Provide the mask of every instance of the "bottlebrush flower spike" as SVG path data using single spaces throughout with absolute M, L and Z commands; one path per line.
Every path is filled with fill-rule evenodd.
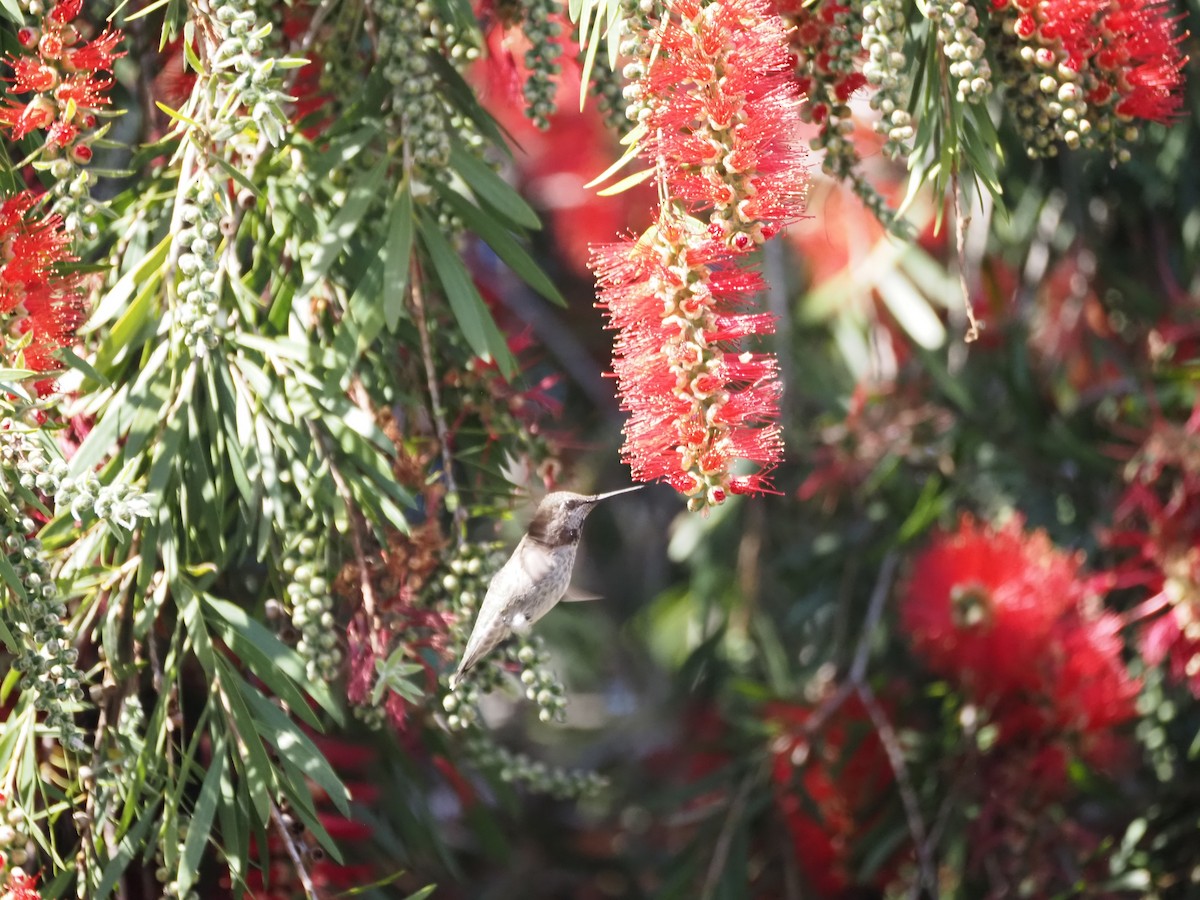
M 782 445 L 777 424 L 779 386 L 776 361 L 768 354 L 739 351 L 741 339 L 773 330 L 770 316 L 745 312 L 750 296 L 763 287 L 760 276 L 739 266 L 738 259 L 802 213 L 806 184 L 802 147 L 797 139 L 799 94 L 791 77 L 786 28 L 761 0 L 702 3 L 697 0 L 671 0 L 637 47 L 631 115 L 645 127 L 642 153 L 655 167 L 663 198 L 657 222 L 642 238 L 595 248 L 592 263 L 598 281 L 598 302 L 619 334 L 614 347 L 614 371 L 623 408 L 631 412 L 623 454 L 637 481 L 668 480 L 694 511 L 722 503 L 729 494 L 768 491 L 767 473 L 781 458 Z M 737 459 L 755 464 L 757 472 L 733 474 Z
M 52 352 L 68 344 L 83 315 L 77 277 L 56 272 L 57 264 L 73 261 L 69 248 L 71 239 L 58 215 L 38 215 L 32 212 L 36 199 L 31 192 L 25 191 L 0 203 L 0 358 L 7 365 L 16 364 L 8 336 L 28 337 L 22 354 L 25 368 L 40 372 L 59 368 Z
M 96 127 L 96 112 L 111 102 L 108 93 L 114 82 L 111 74 L 114 60 L 125 54 L 114 51 L 122 36 L 121 31 L 109 29 L 91 41 L 83 41 L 80 30 L 72 23 L 79 14 L 82 4 L 76 0 L 65 0 L 53 6 L 43 19 L 41 28 L 21 28 L 18 33 L 18 44 L 33 53 L 10 58 L 14 74 L 12 94 L 34 94 L 25 102 L 9 99 L 6 106 L 0 106 L 0 126 L 6 127 L 12 140 L 20 140 L 35 131 L 47 131 L 47 146 L 53 154 L 60 148 L 69 150 L 77 145 L 83 132 Z M 78 163 L 91 154 L 67 154 Z

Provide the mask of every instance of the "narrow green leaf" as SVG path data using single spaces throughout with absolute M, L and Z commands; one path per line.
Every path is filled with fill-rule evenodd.
M 343 713 L 327 684 L 310 680 L 306 673 L 304 661 L 295 650 L 287 646 L 272 632 L 236 604 L 210 596 L 205 598 L 205 607 L 215 614 L 211 622 L 240 657 L 243 650 L 248 654 L 254 654 L 263 665 L 261 669 L 275 668 L 305 690 L 338 724 L 344 724 Z M 300 715 L 309 712 L 306 705 L 289 700 L 289 706 Z M 253 667 L 254 674 L 266 681 L 258 667 Z M 320 727 L 314 719 L 310 724 Z
M 584 110 L 587 97 L 591 94 L 590 85 L 592 78 L 592 73 L 597 55 L 604 18 L 597 14 L 590 38 L 588 34 L 588 22 L 580 21 L 579 32 L 582 45 L 586 47 L 585 57 L 581 72 L 580 111 Z
M 220 824 L 224 857 L 228 866 L 235 898 L 240 899 L 249 862 L 249 836 L 251 827 L 247 802 L 245 793 L 236 788 L 227 766 L 220 783 L 221 801 L 218 806 L 218 815 Z
M 639 155 L 640 151 L 639 140 L 648 132 L 645 123 L 640 123 L 622 139 L 622 143 L 627 145 L 627 149 L 623 152 L 622 156 L 615 161 L 604 171 L 584 185 L 584 189 L 590 189 L 606 181 Z
M 112 892 L 126 869 L 144 843 L 150 829 L 159 824 L 159 818 L 154 813 L 160 804 L 156 802 L 142 813 L 136 824 L 122 836 L 115 853 L 105 866 L 99 883 L 93 896 L 93 900 L 105 900 Z
M 180 112 L 175 110 L 161 102 L 156 100 L 154 105 L 170 117 L 200 131 L 204 131 L 203 126 Z
M 222 656 L 217 656 L 216 661 L 220 676 L 220 692 L 228 707 L 228 711 L 240 742 L 240 752 L 234 755 L 235 763 L 239 762 L 244 771 L 244 783 L 252 802 L 252 806 L 260 824 L 264 826 L 270 823 L 271 797 L 275 784 L 274 770 L 261 739 L 257 721 L 246 704 L 245 697 L 246 691 L 254 691 L 236 671 L 230 661 Z
M 220 784 L 228 764 L 226 741 L 223 736 L 215 741 L 212 751 L 212 762 L 205 776 L 195 803 L 183 846 L 176 878 L 180 892 L 183 896 L 197 882 L 201 862 L 211 831 L 219 800 Z
M 261 197 L 261 192 L 258 186 L 252 181 L 242 172 L 220 156 L 211 157 L 224 172 L 233 180 L 243 188 L 250 191 L 256 197 Z
M 125 18 L 126 22 L 134 21 L 147 15 L 167 4 L 171 0 L 154 0 L 154 2 L 149 3 L 145 6 L 140 8 L 129 14 Z
M 26 597 L 25 589 L 23 584 L 9 560 L 6 554 L 0 554 L 0 578 L 13 592 L 15 596 L 23 601 Z M 0 635 L 8 646 L 15 652 L 18 644 L 1 620 L 0 626 L 3 630 Z
M 604 197 L 614 196 L 631 189 L 653 177 L 658 170 L 652 167 L 629 175 L 618 182 L 606 188 L 597 191 L 597 196 Z
M 328 272 L 357 230 L 366 212 L 378 198 L 379 189 L 386 174 L 388 161 L 386 156 L 353 184 L 347 193 L 345 201 L 325 232 L 319 236 L 314 246 L 303 248 L 302 255 L 309 255 L 304 268 L 304 280 L 297 294 L 305 298 Z M 272 324 L 282 329 L 290 312 L 291 302 L 290 297 L 284 305 L 281 294 L 273 305 L 269 317 Z
M 338 810 L 344 815 L 349 815 L 350 793 L 318 748 L 281 709 L 265 697 L 255 688 L 240 679 L 238 686 L 255 717 L 255 725 L 262 737 L 274 746 L 279 753 L 325 791 Z
M 484 162 L 456 142 L 452 145 L 450 157 L 450 168 L 462 177 L 475 194 L 516 225 L 535 230 L 540 229 L 541 223 L 533 209 L 527 205 L 515 190 Z
M 383 308 L 385 325 L 391 331 L 398 323 L 404 307 L 404 299 L 408 284 L 413 234 L 413 211 L 411 194 L 406 180 L 392 206 L 386 246 L 383 292 Z
M 461 259 L 451 248 L 435 223 L 421 215 L 419 223 L 420 234 L 446 298 L 468 344 L 478 356 L 495 360 L 504 378 L 511 378 L 518 370 L 517 364 Z
M 18 25 L 24 25 L 24 15 L 22 11 L 15 0 L 0 0 L 0 8 L 11 21 Z
M 64 362 L 68 368 L 77 370 L 102 387 L 106 388 L 111 387 L 111 382 L 95 370 L 92 365 L 75 354 L 70 348 L 63 347 L 54 352 L 54 356 Z
M 525 250 L 512 236 L 506 228 L 489 215 L 487 206 L 477 207 L 449 187 L 437 184 L 439 194 L 455 211 L 472 231 L 485 241 L 498 256 L 527 284 L 548 300 L 560 306 L 566 307 L 566 302 L 554 284 Z
M 125 306 L 137 288 L 142 288 L 165 262 L 171 246 L 171 237 L 168 235 L 161 240 L 138 264 L 123 274 L 113 286 L 101 299 L 93 311 L 87 322 L 79 331 L 84 334 L 90 333 L 113 319 Z

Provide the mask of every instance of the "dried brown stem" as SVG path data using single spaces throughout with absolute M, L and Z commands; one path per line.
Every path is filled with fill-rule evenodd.
M 409 274 L 409 290 L 421 347 L 422 360 L 431 406 L 431 413 L 442 459 L 443 477 L 447 494 L 446 499 L 454 520 L 456 544 L 461 544 L 465 537 L 466 510 L 463 505 L 454 474 L 453 457 L 450 448 L 450 438 L 433 358 L 419 264 L 414 261 Z
M 908 771 L 903 751 L 895 731 L 870 687 L 861 683 L 856 690 L 874 726 L 887 755 L 898 787 L 916 852 L 919 874 L 910 896 L 917 897 L 922 887 L 936 900 L 938 894 L 936 877 L 928 834 L 920 808 L 920 803 Z
M 310 422 L 309 427 L 321 455 L 328 466 L 337 491 L 345 507 L 350 526 L 351 545 L 358 574 L 363 610 L 367 616 L 369 640 L 376 659 L 385 659 L 387 650 L 382 643 L 382 633 L 379 606 L 371 579 L 366 549 L 367 545 L 366 526 L 347 483 L 336 463 L 325 436 Z

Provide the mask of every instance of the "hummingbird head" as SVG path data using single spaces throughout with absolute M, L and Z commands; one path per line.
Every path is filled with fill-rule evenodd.
M 567 491 L 552 492 L 542 499 L 528 528 L 527 537 L 531 540 L 550 548 L 578 542 L 584 520 L 598 502 L 613 496 L 640 489 L 642 484 L 633 487 L 596 495 L 583 495 Z

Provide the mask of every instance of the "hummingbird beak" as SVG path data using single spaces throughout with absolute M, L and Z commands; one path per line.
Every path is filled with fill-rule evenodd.
M 588 502 L 594 503 L 606 499 L 619 495 L 635 491 L 642 489 L 646 485 L 640 484 L 631 487 L 600 494 L 592 495 L 587 498 Z

